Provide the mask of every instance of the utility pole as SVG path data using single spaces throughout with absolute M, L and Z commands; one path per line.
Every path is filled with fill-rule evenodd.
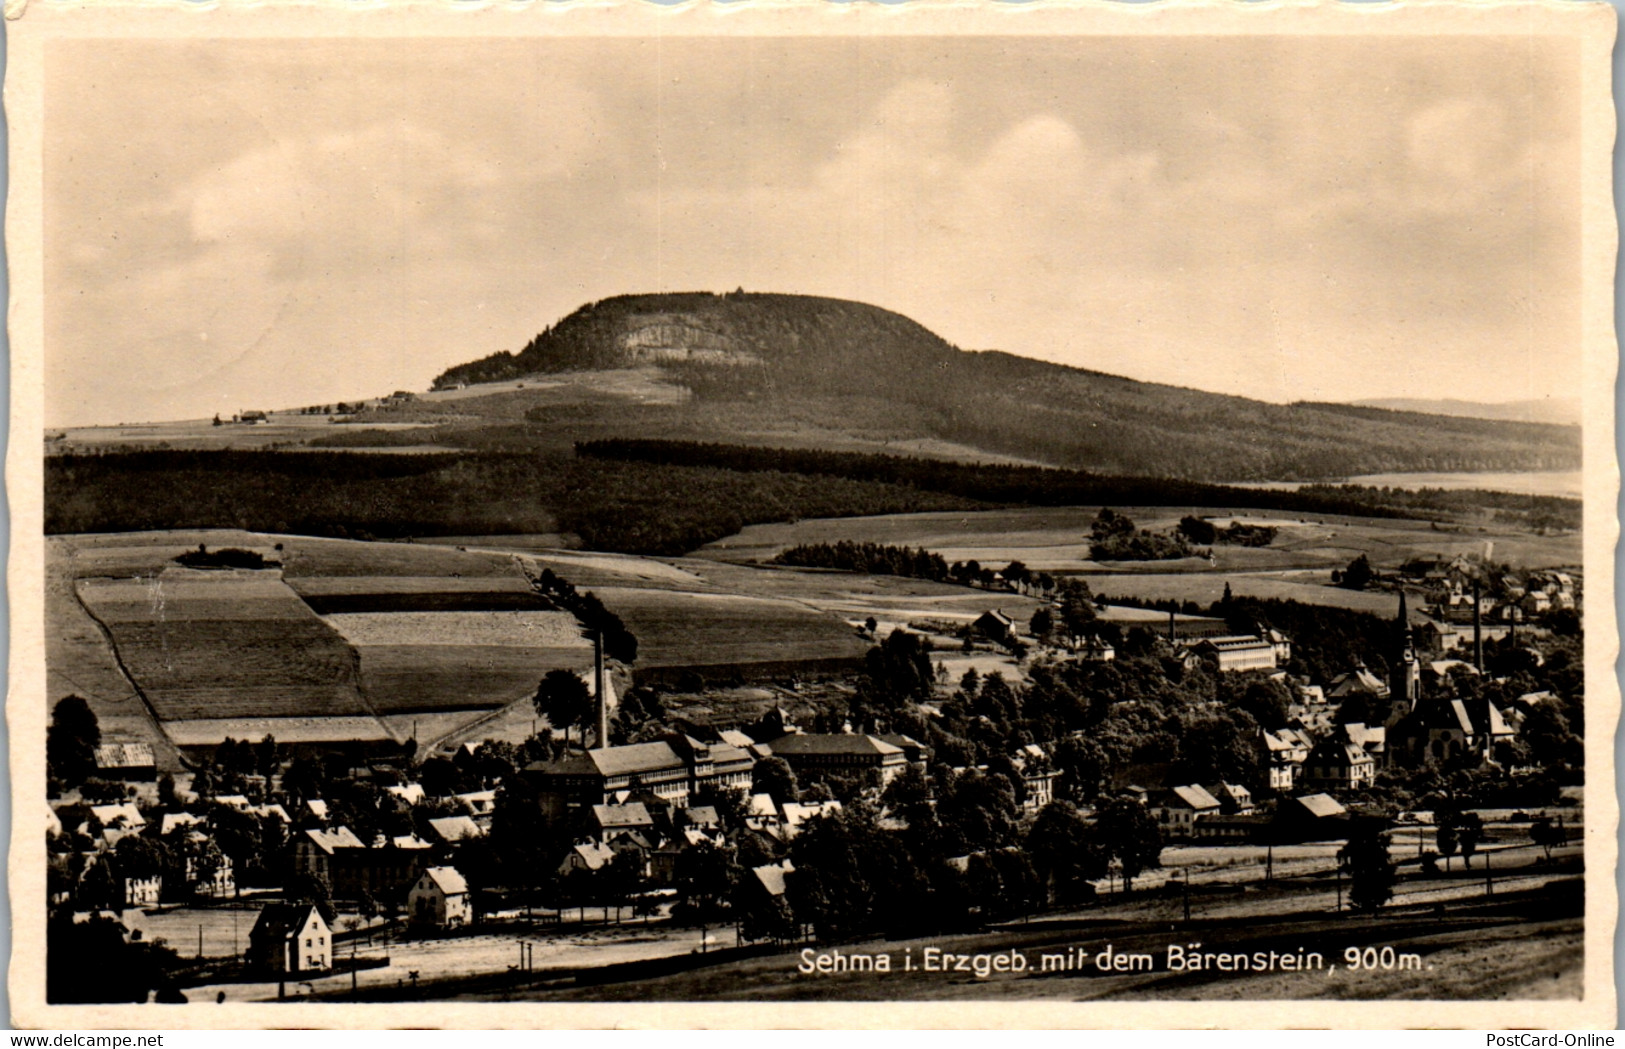
M 1267 842 L 1266 871 L 1266 884 L 1271 883 L 1273 879 L 1273 842 Z
M 1182 884 L 1183 888 L 1183 914 L 1184 922 L 1188 925 L 1191 919 L 1191 914 L 1189 888 L 1189 870 L 1183 872 Z
M 1493 895 L 1493 883 L 1491 867 L 1491 854 L 1488 850 L 1484 852 L 1485 864 L 1485 870 L 1486 892 L 1487 896 Z

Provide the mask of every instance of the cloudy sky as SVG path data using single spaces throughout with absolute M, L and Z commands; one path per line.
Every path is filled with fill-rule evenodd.
M 1531 38 L 1155 38 L 236 41 L 59 41 L 46 53 L 47 424 L 60 425 L 189 417 L 421 388 L 445 366 L 511 348 L 589 299 L 650 290 L 772 290 L 854 298 L 903 312 L 965 349 L 996 349 L 1139 378 L 1275 400 L 1447 396 L 1492 401 L 1575 393 L 1580 356 L 1577 54 Z

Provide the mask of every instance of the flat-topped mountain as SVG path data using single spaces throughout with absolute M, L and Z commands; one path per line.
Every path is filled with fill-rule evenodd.
M 1294 480 L 1406 471 L 1578 469 L 1580 432 L 1574 427 L 1306 404 L 1281 405 L 1152 383 L 990 351 L 964 352 L 911 319 L 876 306 L 830 298 L 741 292 L 622 295 L 583 306 L 536 336 L 518 353 L 504 352 L 449 369 L 435 380 L 437 390 L 545 376 L 568 383 L 572 374 L 634 369 L 655 373 L 692 394 L 680 402 L 623 412 L 614 403 L 556 411 L 541 400 L 525 416 L 537 428 L 579 427 L 581 437 L 660 436 L 773 443 L 794 419 L 804 440 L 878 444 L 938 441 L 985 454 L 1099 471 L 1212 480 Z

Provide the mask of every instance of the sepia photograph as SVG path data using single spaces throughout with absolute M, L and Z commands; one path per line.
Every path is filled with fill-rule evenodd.
M 1616 678 L 1611 6 L 1589 3 L 1326 5 L 531 5 L 204 8 L 38 3 L 8 10 L 11 322 L 12 855 L 12 1020 L 18 1027 L 1033 1026 L 1614 1026 Z

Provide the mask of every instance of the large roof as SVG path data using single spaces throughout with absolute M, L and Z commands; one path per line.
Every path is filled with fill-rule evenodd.
M 622 827 L 638 827 L 651 826 L 653 821 L 645 805 L 637 802 L 620 805 L 594 805 L 592 809 L 594 817 L 600 827 L 606 829 Z
M 784 896 L 786 889 L 786 875 L 794 870 L 793 864 L 787 859 L 780 863 L 761 866 L 752 868 L 752 872 L 769 895 L 775 897 Z
M 1257 636 L 1251 635 L 1225 635 L 1202 639 L 1197 643 L 1197 647 L 1210 645 L 1221 651 L 1240 651 L 1250 649 L 1272 648 L 1269 642 Z
M 1322 793 L 1318 793 L 1299 797 L 1293 800 L 1313 816 L 1321 818 L 1340 815 L 1346 812 L 1345 808 L 1335 799 L 1329 795 Z
M 465 878 L 454 867 L 446 866 L 426 868 L 424 875 L 436 885 L 444 895 L 451 896 L 465 893 L 469 890 Z
M 600 749 L 582 753 L 573 753 L 558 761 L 530 765 L 531 770 L 554 775 L 600 775 L 606 777 L 625 776 L 683 768 L 685 763 L 667 742 L 653 742 Z
M 1202 786 L 1193 784 L 1172 787 L 1169 793 L 1170 797 L 1166 800 L 1171 804 L 1176 799 L 1194 811 L 1203 811 L 1220 807 L 1220 802 Z
M 306 836 L 323 851 L 330 854 L 339 848 L 365 848 L 364 844 L 347 826 L 341 826 L 331 830 L 311 829 L 305 831 Z
M 91 811 L 104 827 L 110 826 L 121 819 L 125 828 L 133 830 L 145 827 L 146 822 L 138 807 L 132 803 L 122 803 L 118 804 L 94 805 L 90 807 Z
M 840 733 L 820 734 L 807 733 L 787 735 L 774 740 L 769 744 L 775 756 L 827 755 L 903 755 L 903 749 L 872 736 Z
M 148 743 L 106 743 L 95 748 L 95 759 L 98 767 L 103 769 L 140 768 L 155 765 L 153 750 Z
M 428 821 L 433 830 L 443 841 L 450 843 L 482 837 L 485 833 L 472 818 L 466 815 L 436 818 Z

